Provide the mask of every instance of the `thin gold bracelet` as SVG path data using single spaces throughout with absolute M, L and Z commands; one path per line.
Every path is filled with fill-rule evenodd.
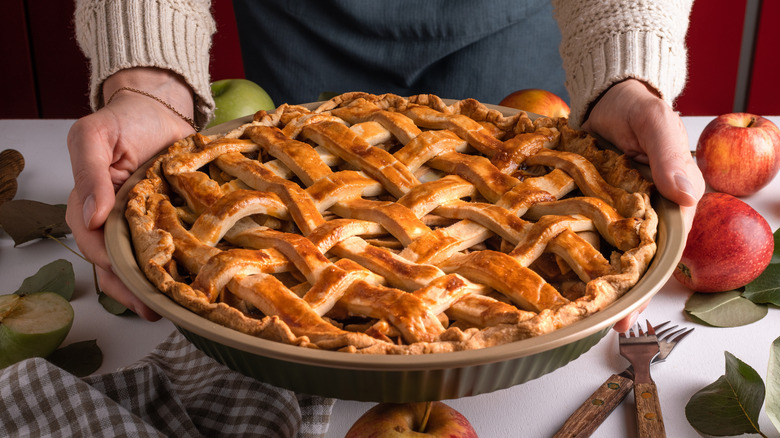
M 171 105 L 158 97 L 142 90 L 137 89 L 129 87 L 122 87 L 117 89 L 107 101 L 106 105 L 110 104 L 114 97 L 121 91 L 128 91 L 140 94 L 150 98 L 162 104 L 186 122 L 198 133 L 199 129 L 197 125 L 193 119 L 184 115 L 177 110 Z

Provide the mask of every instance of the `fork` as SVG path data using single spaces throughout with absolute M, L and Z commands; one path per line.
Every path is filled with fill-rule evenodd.
M 657 388 L 650 375 L 650 365 L 653 358 L 661 351 L 654 328 L 648 321 L 646 333 L 642 330 L 641 325 L 637 325 L 637 331 L 630 329 L 627 333 L 619 333 L 619 348 L 620 354 L 630 361 L 634 370 L 634 390 L 636 410 L 637 429 L 640 437 L 666 437 Z
M 590 436 L 622 401 L 632 389 L 634 384 L 633 378 L 634 374 L 633 367 L 629 366 L 622 372 L 611 376 L 592 394 L 582 404 L 566 421 L 553 438 L 584 438 Z M 676 325 L 670 327 L 666 327 L 671 321 L 667 321 L 654 326 L 658 340 L 660 351 L 652 360 L 652 364 L 663 362 L 679 342 L 695 329 L 691 328 L 680 328 Z

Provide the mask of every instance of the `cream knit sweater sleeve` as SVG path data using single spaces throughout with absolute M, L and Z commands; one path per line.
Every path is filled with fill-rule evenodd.
M 102 85 L 106 78 L 119 70 L 131 67 L 157 67 L 170 70 L 182 76 L 195 93 L 195 118 L 198 125 L 203 127 L 214 112 L 214 103 L 210 92 L 209 70 L 209 55 L 212 35 L 215 31 L 215 24 L 210 11 L 210 0 L 77 0 L 74 14 L 76 37 L 81 49 L 90 62 L 90 104 L 94 110 L 103 105 Z
M 664 100 L 671 105 L 684 88 L 687 72 L 687 56 L 685 41 L 692 0 L 553 0 L 554 13 L 562 34 L 560 50 L 566 75 L 566 85 L 571 97 L 571 109 L 570 122 L 575 126 L 581 125 L 589 105 L 613 84 L 629 78 L 639 79 L 656 89 Z

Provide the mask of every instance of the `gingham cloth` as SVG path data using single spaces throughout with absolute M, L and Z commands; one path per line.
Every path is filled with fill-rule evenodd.
M 29 359 L 0 370 L 0 437 L 202 437 L 322 437 L 326 433 L 333 404 L 332 399 L 298 394 L 248 378 L 221 365 L 198 350 L 178 332 L 174 332 L 149 355 L 135 364 L 112 373 L 78 378 L 40 358 Z

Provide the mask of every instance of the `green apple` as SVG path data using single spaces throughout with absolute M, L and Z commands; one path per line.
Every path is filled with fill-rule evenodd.
M 73 322 L 74 316 L 73 308 L 67 300 L 60 295 L 52 292 L 40 292 L 22 296 L 14 294 L 6 295 L 0 295 L 0 369 L 22 360 L 33 357 L 46 357 L 59 347 L 69 332 Z
M 215 113 L 215 118 L 209 123 L 208 127 L 223 123 L 234 119 L 253 114 L 260 110 L 264 110 L 269 111 L 275 108 L 273 101 L 265 90 L 255 83 L 246 79 L 226 79 L 212 82 L 211 89 L 216 106 Z

